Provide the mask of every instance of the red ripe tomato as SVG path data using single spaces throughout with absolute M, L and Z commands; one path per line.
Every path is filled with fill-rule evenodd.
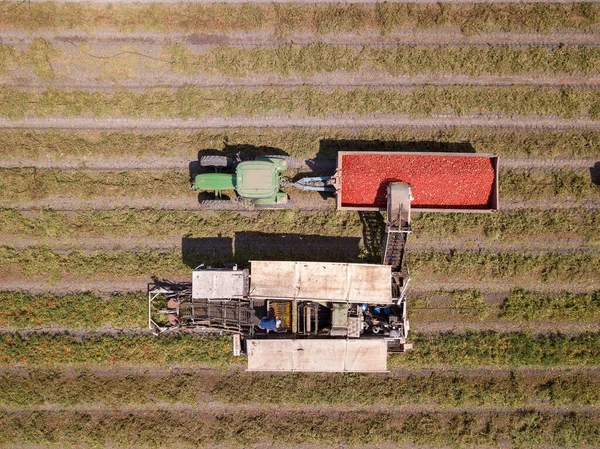
M 386 207 L 386 189 L 388 183 L 400 181 L 412 185 L 414 200 L 411 206 L 419 208 L 459 208 L 484 209 L 489 207 L 495 176 L 493 165 L 489 158 L 473 156 L 421 155 L 380 155 L 371 153 L 346 155 L 342 156 L 342 205 L 350 207 Z

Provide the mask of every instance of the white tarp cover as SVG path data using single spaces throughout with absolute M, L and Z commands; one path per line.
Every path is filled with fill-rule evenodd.
M 380 339 L 315 339 L 299 340 L 283 339 L 261 340 L 247 340 L 248 364 L 248 371 L 282 371 L 313 372 L 387 372 L 387 342 L 382 338 Z
M 336 301 L 347 301 L 353 303 L 363 303 L 388 304 L 392 302 L 391 289 L 391 267 L 384 265 L 336 263 L 277 261 L 251 261 L 251 280 L 250 295 L 257 297 L 289 299 Z

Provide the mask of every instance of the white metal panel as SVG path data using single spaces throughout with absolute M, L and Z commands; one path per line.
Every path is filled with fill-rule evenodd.
M 275 340 L 247 340 L 248 367 L 248 371 L 293 371 L 293 340 L 273 339 Z
M 250 295 L 257 297 L 292 299 L 305 299 L 362 303 L 388 304 L 392 302 L 391 291 L 391 267 L 383 265 L 312 262 L 270 261 L 251 261 L 251 282 Z
M 234 297 L 240 297 L 244 295 L 245 275 L 244 270 L 201 270 L 193 272 L 192 281 L 192 299 L 226 299 Z
M 387 370 L 387 342 L 383 339 L 356 339 L 352 340 L 338 339 L 312 339 L 302 340 L 280 339 L 270 340 L 248 340 L 248 371 L 287 371 L 310 372 L 382 372 Z

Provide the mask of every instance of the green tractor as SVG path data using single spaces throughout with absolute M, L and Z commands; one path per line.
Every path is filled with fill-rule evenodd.
M 222 191 L 234 191 L 237 195 L 236 199 L 244 205 L 263 209 L 276 208 L 286 208 L 289 198 L 281 189 L 287 185 L 287 180 L 280 174 L 289 168 L 287 158 L 276 156 L 261 156 L 251 160 L 243 161 L 225 156 L 208 155 L 200 157 L 199 162 L 201 167 L 213 169 L 213 171 L 195 175 L 193 179 L 193 190 L 201 192 L 214 192 L 215 198 L 200 200 L 200 204 L 205 208 L 214 209 L 228 209 L 235 208 L 235 203 L 222 196 Z

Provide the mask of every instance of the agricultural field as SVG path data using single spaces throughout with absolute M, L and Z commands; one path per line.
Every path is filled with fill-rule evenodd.
M 510 448 L 600 448 L 600 2 L 429 1 L 338 3 L 299 1 L 149 2 L 0 1 L 0 448 L 316 448 Z M 499 213 L 414 213 L 407 258 L 412 278 L 408 296 L 412 351 L 388 356 L 388 374 L 273 374 L 245 372 L 246 358 L 232 356 L 232 338 L 185 333 L 154 336 L 147 326 L 147 284 L 152 276 L 188 282 L 193 267 L 262 259 L 380 263 L 384 217 L 377 212 L 336 211 L 336 199 L 290 189 L 293 209 L 256 211 L 203 210 L 190 186 L 190 172 L 199 155 L 272 154 L 289 156 L 289 177 L 332 173 L 339 150 L 492 153 L 500 156 Z

